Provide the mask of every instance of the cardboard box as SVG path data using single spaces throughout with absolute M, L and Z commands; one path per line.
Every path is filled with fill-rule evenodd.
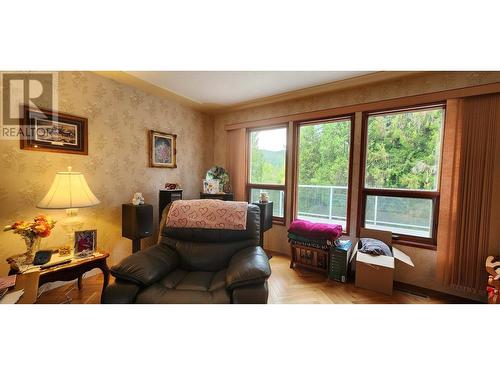
M 355 265 L 356 269 L 355 276 L 355 286 L 358 287 L 375 291 L 389 295 L 392 295 L 393 290 L 394 270 L 397 263 L 395 259 L 414 267 L 414 265 L 410 257 L 399 249 L 392 247 L 393 253 L 394 257 L 380 255 L 378 256 L 369 255 L 358 251 L 358 243 L 356 243 L 353 253 L 353 257 L 355 257 Z M 390 246 L 392 246 L 392 232 L 373 230 L 360 228 L 360 238 L 373 238 L 378 239 Z

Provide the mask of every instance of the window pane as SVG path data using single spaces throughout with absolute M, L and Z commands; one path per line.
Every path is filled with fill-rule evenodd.
M 367 197 L 365 216 L 365 228 L 393 231 L 393 233 L 430 238 L 432 237 L 433 204 L 431 199 L 417 198 L 385 197 L 387 196 L 368 196 Z
M 441 136 L 441 131 L 444 118 L 444 108 L 438 108 L 408 112 L 376 115 L 368 116 L 368 125 L 365 187 L 372 188 L 384 188 L 422 190 L 437 190 L 440 154 Z
M 347 194 L 348 190 L 351 123 L 350 119 L 340 120 L 301 126 L 299 131 L 298 190 L 297 189 L 298 208 L 297 217 L 315 222 L 335 223 L 341 225 L 346 230 L 347 214 Z
M 286 141 L 286 128 L 273 129 L 254 131 L 250 132 L 250 183 L 263 184 L 272 184 L 285 185 L 285 179 Z
M 269 196 L 269 201 L 273 201 L 273 216 L 283 218 L 284 216 L 284 190 L 255 189 L 251 189 L 250 194 L 250 202 L 258 202 L 260 197 L 260 192 L 267 192 Z

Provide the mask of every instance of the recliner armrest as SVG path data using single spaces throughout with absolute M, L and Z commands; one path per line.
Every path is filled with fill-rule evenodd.
M 134 303 L 137 295 L 141 287 L 135 283 L 123 280 L 117 279 L 116 278 L 115 282 L 107 286 L 103 293 L 101 297 L 101 303 L 106 304 L 129 304 Z
M 255 284 L 263 284 L 268 279 L 271 274 L 271 271 L 268 257 L 260 246 L 246 248 L 238 252 L 231 258 L 226 275 L 226 287 L 231 290 L 238 287 Z
M 176 268 L 179 262 L 178 254 L 173 250 L 163 245 L 159 244 L 133 254 L 124 259 L 118 264 L 110 268 L 111 274 L 118 279 L 126 280 L 142 286 L 148 286 L 159 280 Z

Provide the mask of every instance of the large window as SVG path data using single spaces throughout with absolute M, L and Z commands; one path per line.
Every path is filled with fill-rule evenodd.
M 361 190 L 362 196 L 361 225 L 367 228 L 389 230 L 398 235 L 400 240 L 410 243 L 421 243 L 436 244 L 437 213 L 439 200 L 439 177 L 442 133 L 445 111 L 443 106 L 426 107 L 368 114 L 365 118 L 365 147 L 364 170 L 362 174 Z
M 333 223 L 342 225 L 344 231 L 348 231 L 349 203 L 350 158 L 351 146 L 351 117 L 345 117 L 312 122 L 303 122 L 298 124 L 298 144 L 296 200 L 296 217 L 314 222 Z
M 261 192 L 267 192 L 269 196 L 269 200 L 273 202 L 273 215 L 278 222 L 284 222 L 285 214 L 286 172 L 287 126 L 282 126 L 269 129 L 259 130 L 250 130 L 249 135 L 249 164 L 247 190 L 249 202 L 258 202 Z

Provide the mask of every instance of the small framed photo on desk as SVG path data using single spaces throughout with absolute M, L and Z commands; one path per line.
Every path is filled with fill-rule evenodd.
M 88 256 L 93 254 L 96 248 L 97 244 L 97 230 L 86 230 L 82 231 L 75 231 L 75 236 L 74 257 L 83 257 Z

